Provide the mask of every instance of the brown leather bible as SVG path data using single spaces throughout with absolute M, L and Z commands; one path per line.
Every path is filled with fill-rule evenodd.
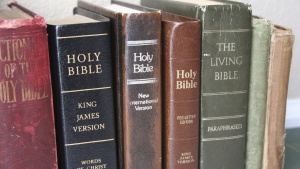
M 199 136 L 199 110 L 200 66 L 200 21 L 190 18 L 163 12 L 162 15 L 162 23 L 163 63 L 163 100 L 164 104 L 163 109 L 164 114 L 163 123 L 163 131 L 164 129 L 163 142 L 164 158 L 163 163 L 164 169 L 185 169 L 198 168 Z
M 286 103 L 287 97 L 288 84 L 292 52 L 294 41 L 294 36 L 291 29 L 275 25 L 271 37 L 270 55 L 269 66 L 268 82 L 267 105 L 266 118 L 265 133 L 265 137 L 263 159 L 263 169 L 281 169 L 283 165 L 284 155 L 285 126 Z
M 118 118 L 119 148 L 119 156 L 120 168 L 131 169 L 158 169 L 162 168 L 162 147 L 161 132 L 162 128 L 161 113 L 161 44 L 161 13 L 156 10 L 147 9 L 142 7 L 116 1 L 112 1 L 112 5 L 103 7 L 83 1 L 78 1 L 78 9 L 80 14 L 80 8 L 86 10 L 103 15 L 111 19 L 112 23 L 113 49 L 116 92 Z

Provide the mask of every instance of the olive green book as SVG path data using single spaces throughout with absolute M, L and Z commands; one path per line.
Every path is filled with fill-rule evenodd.
M 145 0 L 141 0 L 141 5 L 159 9 L 169 12 L 201 20 L 202 28 L 201 78 L 200 107 L 201 116 L 200 139 L 200 152 L 199 167 L 202 169 L 240 169 L 245 168 L 246 136 L 246 126 L 248 110 L 249 85 L 250 73 L 251 47 L 251 36 L 252 32 L 251 23 L 252 13 L 250 5 L 238 2 L 230 1 L 187 0 L 157 0 L 153 1 Z
M 246 145 L 247 149 L 246 154 L 246 169 L 261 169 L 262 165 L 262 161 L 264 141 L 264 134 L 266 115 L 266 109 L 268 81 L 268 70 L 270 51 L 270 41 L 272 26 L 271 22 L 266 19 L 259 17 L 252 17 L 252 35 L 251 66 L 249 94 L 249 108 L 247 128 L 247 141 Z

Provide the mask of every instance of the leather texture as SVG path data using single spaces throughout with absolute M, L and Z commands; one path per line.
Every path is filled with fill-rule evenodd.
M 125 14 L 121 16 L 122 20 L 122 27 L 123 27 L 121 40 L 124 50 L 121 54 L 122 66 L 121 64 L 122 80 L 123 113 L 124 151 L 124 169 L 137 169 L 141 168 L 156 169 L 162 168 L 162 114 L 161 105 L 162 101 L 161 94 L 161 84 L 162 80 L 161 75 L 161 16 L 159 12 L 147 12 L 149 13 L 129 14 Z M 142 46 L 129 46 L 127 41 L 134 41 L 137 40 L 155 40 L 157 44 Z M 153 71 L 144 73 L 134 73 L 134 65 L 137 64 L 147 66 L 148 65 L 153 67 Z M 145 84 L 128 84 L 128 80 L 132 80 L 134 79 L 154 79 L 154 82 L 150 82 Z M 150 61 L 135 60 L 134 55 L 139 55 L 153 57 L 151 62 Z M 138 110 L 137 107 L 142 107 L 147 108 L 144 110 Z
M 162 17 L 163 22 L 162 26 L 163 66 L 163 100 L 164 104 L 163 109 L 163 128 L 164 132 L 163 139 L 164 154 L 163 159 L 163 169 L 194 169 L 198 168 L 199 148 L 199 122 L 200 102 L 199 98 L 200 86 L 200 44 L 201 26 L 198 20 L 177 15 L 169 13 L 163 12 Z
M 0 29 L 0 66 L 1 70 L 0 77 L 0 110 L 1 114 L 0 121 L 0 168 L 5 169 L 9 168 L 52 169 L 57 169 L 56 144 L 55 137 L 54 116 L 52 102 L 52 95 L 50 71 L 46 25 L 42 17 L 34 14 L 27 9 L 18 5 L 15 1 L 9 6 L 18 8 L 32 17 L 27 19 L 21 18 L 15 19 L 1 20 Z
M 111 45 L 110 40 L 111 36 L 109 19 L 95 14 L 91 14 L 99 21 L 88 23 L 53 25 L 48 24 L 48 28 L 52 75 L 53 79 L 54 101 L 55 112 L 56 114 L 59 165 L 59 167 L 68 169 L 81 168 L 117 168 L 117 149 L 116 145 L 117 141 L 116 135 L 115 110 L 112 65 Z
M 155 10 L 143 9 L 141 7 L 117 1 L 111 3 L 136 9 L 143 11 L 139 13 L 127 13 L 117 12 L 79 0 L 78 7 L 109 17 L 112 21 L 114 45 L 115 80 L 118 116 L 119 158 L 120 168 L 131 169 L 138 169 L 142 168 L 153 169 L 158 169 L 162 168 L 162 136 L 161 88 L 161 13 Z

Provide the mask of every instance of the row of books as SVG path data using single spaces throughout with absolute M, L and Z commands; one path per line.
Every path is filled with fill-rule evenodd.
M 1 71 L 0 94 L 1 125 L 0 130 L 0 168 L 62 168 L 91 169 L 114 168 L 137 169 L 145 168 L 184 169 L 215 169 L 219 168 L 230 169 L 278 169 L 283 166 L 284 148 L 284 124 L 287 87 L 294 37 L 290 29 L 275 25 L 263 18 L 252 16 L 251 5 L 233 1 L 183 0 L 170 1 L 166 0 L 141 0 L 141 6 L 115 1 L 108 6 L 99 6 L 83 0 L 79 0 L 73 16 L 59 21 L 45 21 L 42 17 L 14 2 L 10 4 L 11 10 L 0 10 L 0 67 Z

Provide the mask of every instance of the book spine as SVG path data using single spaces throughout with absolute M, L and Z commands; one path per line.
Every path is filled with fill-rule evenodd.
M 201 5 L 201 1 L 196 4 L 176 1 L 165 1 L 159 0 L 154 3 L 146 0 L 141 0 L 141 4 L 144 5 L 157 8 L 178 14 L 199 19 L 202 25 L 202 37 L 201 82 L 200 95 L 201 118 L 200 161 L 200 169 L 221 168 L 239 169 L 245 167 L 245 155 L 246 125 L 248 109 L 248 102 L 250 69 L 251 47 L 251 7 L 245 4 L 231 1 L 218 3 L 216 1 L 214 6 L 205 4 Z
M 35 19 L 29 19 L 7 20 L 1 24 L 0 35 L 0 66 L 1 70 L 0 77 L 0 110 L 1 114 L 0 123 L 0 143 L 1 147 L 0 152 L 0 168 L 28 168 L 35 169 L 46 168 L 57 169 L 56 145 L 55 138 L 54 118 L 52 100 L 52 95 L 48 49 L 46 27 L 42 17 L 38 17 L 38 24 Z
M 272 34 L 271 38 L 270 57 L 270 61 L 268 79 L 267 109 L 266 114 L 265 140 L 264 143 L 263 164 L 262 169 L 282 169 L 284 162 L 285 128 L 286 103 L 289 77 L 293 46 L 294 42 L 294 36 L 291 30 L 287 28 L 280 27 L 275 25 Z
M 163 13 L 163 31 L 162 35 L 163 51 L 163 101 L 164 105 L 163 108 L 164 116 L 163 125 L 164 133 L 163 137 L 164 169 L 185 169 L 198 168 L 199 148 L 199 120 L 200 104 L 199 100 L 200 82 L 200 27 L 200 21 L 194 21 L 178 22 L 166 20 Z
M 123 117 L 124 151 L 124 169 L 141 168 L 153 168 L 157 169 L 162 168 L 162 164 L 161 160 L 162 156 L 161 122 L 161 101 L 161 50 L 161 16 L 159 12 L 147 13 L 126 14 L 120 15 L 122 26 L 122 34 L 120 34 L 121 47 L 122 51 L 120 54 L 121 68 L 120 72 L 122 84 L 122 94 L 123 100 L 122 104 L 123 110 Z
M 201 92 L 201 134 L 200 169 L 206 169 L 215 168 L 240 169 L 245 167 L 246 129 L 246 125 L 248 110 L 249 82 L 250 74 L 251 42 L 251 11 L 247 5 L 226 4 L 217 6 L 206 6 L 204 10 L 199 8 L 199 17 L 203 23 L 202 43 Z
M 53 85 L 56 116 L 58 134 L 57 139 L 58 145 L 59 167 L 64 168 L 117 168 L 116 132 L 115 113 L 113 97 L 111 56 L 110 37 L 110 30 L 109 21 L 58 26 L 48 25 L 48 32 L 50 39 L 50 43 L 51 67 L 53 79 Z
M 271 24 L 267 19 L 253 17 L 252 22 L 252 30 L 251 71 L 250 75 L 249 96 L 249 111 L 247 125 L 247 138 L 246 165 L 245 169 L 261 169 L 262 165 L 263 150 L 264 140 L 264 132 L 265 126 L 267 99 L 268 73 L 270 50 Z
M 141 1 L 141 5 L 146 6 L 152 8 L 160 9 L 166 12 L 174 13 L 175 14 L 193 18 L 200 19 L 198 15 L 199 14 L 198 10 L 199 10 L 198 6 L 196 4 L 183 2 L 178 1 L 164 0 L 151 0 L 153 1 L 145 0 L 139 0 Z

